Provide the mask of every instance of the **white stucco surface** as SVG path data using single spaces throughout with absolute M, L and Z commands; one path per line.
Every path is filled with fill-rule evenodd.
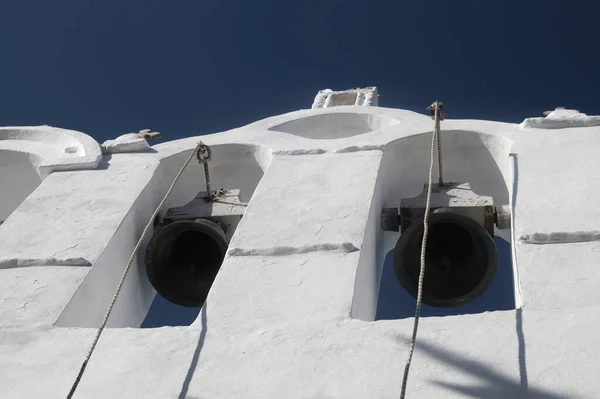
M 75 398 L 361 398 L 398 398 L 412 330 L 412 317 L 374 321 L 384 257 L 393 248 L 399 233 L 382 233 L 379 223 L 381 208 L 399 206 L 401 198 L 419 195 L 426 179 L 433 122 L 427 115 L 381 107 L 337 106 L 292 112 L 221 133 L 163 143 L 146 152 L 106 154 L 94 170 L 56 171 L 46 177 L 0 226 L 0 387 L 5 398 L 66 398 L 130 254 L 142 230 L 185 158 L 200 139 L 213 148 L 210 173 L 213 188 L 241 189 L 240 198 L 248 207 L 231 241 L 228 253 L 198 319 L 190 327 L 139 328 L 155 294 L 144 273 L 142 246 L 77 392 Z M 448 119 L 442 123 L 442 141 L 447 179 L 469 182 L 476 193 L 513 208 L 510 281 L 505 288 L 514 294 L 515 309 L 474 313 L 422 318 L 408 386 L 408 398 L 599 398 L 597 379 L 600 354 L 600 275 L 595 271 L 600 262 L 599 163 L 600 127 L 589 124 L 547 129 L 546 122 L 526 126 L 486 121 Z M 205 188 L 202 167 L 194 161 L 182 177 L 167 206 L 182 206 Z M 361 134 L 345 134 L 338 123 L 345 113 L 350 121 L 383 118 L 394 121 Z M 302 120 L 313 133 L 317 117 L 322 134 L 336 133 L 330 138 L 303 136 Z M 292 132 L 276 128 L 296 124 Z M 557 117 L 572 118 L 574 113 L 559 113 Z
M 589 116 L 576 110 L 564 109 L 556 109 L 543 118 L 528 118 L 523 121 L 520 126 L 525 129 L 530 128 L 553 129 L 580 127 L 600 126 L 600 116 Z
M 27 126 L 25 127 L 0 127 L 0 150 L 18 151 L 30 154 L 34 157 L 33 162 L 39 173 L 43 178 L 53 171 L 68 170 L 95 169 L 101 160 L 101 150 L 99 144 L 89 136 L 76 131 L 46 126 Z
M 148 151 L 150 147 L 145 138 L 141 137 L 136 133 L 128 133 L 123 135 L 122 135 L 113 140 L 109 140 L 105 141 L 102 145 L 102 149 L 104 153 L 108 154 L 117 153 L 122 153 L 141 152 Z
M 94 169 L 98 166 L 102 156 L 99 144 L 88 136 L 79 132 L 47 126 L 36 126 L 34 127 L 0 127 L 0 191 L 2 195 L 0 199 L 0 222 L 4 221 L 38 185 L 53 171 L 70 170 Z

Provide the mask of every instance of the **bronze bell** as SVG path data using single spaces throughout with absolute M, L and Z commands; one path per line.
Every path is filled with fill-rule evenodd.
M 426 244 L 425 271 L 422 295 L 422 303 L 438 307 L 452 307 L 466 304 L 474 300 L 488 288 L 496 274 L 498 259 L 497 251 L 493 239 L 487 231 L 475 221 L 463 215 L 455 213 L 432 213 L 429 217 L 428 235 Z M 395 273 L 402 286 L 413 296 L 417 297 L 421 249 L 424 227 L 422 218 L 413 222 L 402 234 L 395 247 L 394 260 Z
M 167 224 L 156 232 L 149 243 L 146 252 L 145 262 L 147 275 L 151 283 L 158 293 L 168 300 L 179 305 L 191 307 L 201 307 L 204 303 L 214 280 L 220 268 L 226 253 L 228 245 L 225 234 L 219 224 L 207 219 L 198 219 L 194 221 L 179 221 Z

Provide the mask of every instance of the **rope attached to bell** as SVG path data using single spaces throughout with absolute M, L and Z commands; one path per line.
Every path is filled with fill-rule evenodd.
M 125 280 L 137 253 L 140 248 L 145 237 L 153 225 L 155 220 L 185 169 L 195 155 L 196 155 L 199 161 L 204 164 L 206 176 L 208 176 L 208 167 L 207 163 L 211 156 L 210 148 L 201 141 L 200 141 L 180 169 L 174 179 L 166 193 L 150 218 L 134 248 L 123 272 L 120 280 L 95 337 L 68 395 L 67 399 L 72 398 L 78 386 L 101 335 L 105 328 L 118 296 L 123 286 Z M 207 178 L 207 191 L 209 191 L 209 183 Z
M 437 141 L 439 176 L 440 185 L 443 185 L 442 172 L 441 149 L 439 142 L 440 120 L 444 120 L 445 116 L 443 105 L 441 102 L 437 101 L 427 108 L 435 122 L 432 138 L 430 154 L 430 164 L 429 168 L 427 192 L 424 220 L 424 227 L 420 259 L 420 270 L 418 282 L 417 300 L 411 344 L 402 382 L 401 399 L 405 398 L 407 384 L 410 367 L 416 343 L 420 313 L 421 309 L 423 285 L 425 270 L 425 263 L 426 245 L 428 233 L 428 224 L 430 204 L 433 180 L 433 172 L 435 160 L 436 142 Z

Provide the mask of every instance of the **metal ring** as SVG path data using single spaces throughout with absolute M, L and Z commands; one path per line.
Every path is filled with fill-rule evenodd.
M 211 160 L 211 148 L 202 142 L 199 142 L 198 149 L 196 155 L 199 162 L 204 163 Z

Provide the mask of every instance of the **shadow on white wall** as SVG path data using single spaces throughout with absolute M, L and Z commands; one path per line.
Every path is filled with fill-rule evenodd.
M 35 164 L 40 162 L 38 159 L 33 159 L 37 156 L 23 152 L 4 150 L 0 150 L 0 194 L 0 222 L 4 221 L 41 183 L 42 179 L 37 170 Z

